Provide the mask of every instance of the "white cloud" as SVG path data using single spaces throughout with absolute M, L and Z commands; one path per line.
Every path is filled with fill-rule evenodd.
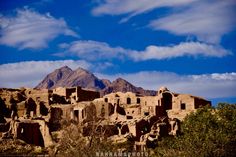
M 62 54 L 58 54 L 59 56 L 62 55 L 74 55 L 87 60 L 109 60 L 114 58 L 118 58 L 121 59 L 125 54 L 128 50 L 125 49 L 121 47 L 112 47 L 108 44 L 104 42 L 92 41 L 90 40 L 86 41 L 81 40 L 73 42 L 69 44 L 62 43 L 64 44 L 59 45 L 59 47 L 64 48 L 67 52 Z
M 150 25 L 153 29 L 158 30 L 166 30 L 174 34 L 179 35 L 193 35 L 197 37 L 199 41 L 204 41 L 210 43 L 219 43 L 223 35 L 231 31 L 235 28 L 236 21 L 234 16 L 236 13 L 235 9 L 236 5 L 235 0 L 229 0 L 223 1 L 219 0 L 213 1 L 210 0 L 206 1 L 199 1 L 191 5 L 186 9 L 177 12 L 173 14 L 168 15 L 165 17 L 151 21 Z
M 158 90 L 162 86 L 168 87 L 170 91 L 181 93 L 186 93 L 207 98 L 217 98 L 232 97 L 236 97 L 236 72 L 228 73 L 215 73 L 211 74 L 193 75 L 181 75 L 174 73 L 169 72 L 147 71 L 142 71 L 137 73 L 111 75 L 97 74 L 100 78 L 107 78 L 113 80 L 119 77 L 121 77 L 132 83 L 137 86 L 140 86 L 146 89 Z
M 76 41 L 69 44 L 64 43 L 59 46 L 67 52 L 57 54 L 55 55 L 61 56 L 68 55 L 77 56 L 83 59 L 88 60 L 110 60 L 115 58 L 118 59 L 130 59 L 136 61 L 140 61 L 153 59 L 160 60 L 173 58 L 185 56 L 191 56 L 198 57 L 196 56 L 213 57 L 222 57 L 233 54 L 231 52 L 219 46 L 208 44 L 197 42 L 185 42 L 178 45 L 170 46 L 155 46 L 153 45 L 146 47 L 146 49 L 142 51 L 127 49 L 120 47 L 112 47 L 108 44 L 103 42 L 93 41 Z
M 130 14 L 133 16 L 152 10 L 156 8 L 163 7 L 172 7 L 185 5 L 197 0 L 134 0 L 105 0 L 92 10 L 92 13 L 95 15 L 104 15 L 106 14 L 111 15 Z
M 185 56 L 196 56 L 215 57 L 223 57 L 232 54 L 231 52 L 219 46 L 212 45 L 198 42 L 187 42 L 183 43 L 178 44 L 180 45 L 170 46 L 148 46 L 145 50 L 140 52 L 136 52 L 130 53 L 131 57 L 135 60 L 137 61 L 144 60 L 155 59 L 159 60 L 164 59 L 173 58 Z
M 37 12 L 26 8 L 22 10 L 17 10 L 16 15 L 14 16 L 3 16 L 3 14 L 0 18 L 0 33 L 1 35 L 0 40 L 0 44 L 19 48 L 20 49 L 24 49 L 28 48 L 33 49 L 43 48 L 47 47 L 49 41 L 50 41 L 60 35 L 67 35 L 76 37 L 77 35 L 75 32 L 68 28 L 68 27 L 64 19 L 57 19 L 51 16 L 49 13 L 45 14 L 41 14 Z
M 220 43 L 222 36 L 228 33 L 234 29 L 236 24 L 235 16 L 236 12 L 235 8 L 236 4 L 235 0 L 106 0 L 99 3 L 99 5 L 92 10 L 93 15 L 126 15 L 121 19 L 120 23 L 126 22 L 132 17 L 144 13 L 148 12 L 152 10 L 165 7 L 169 9 L 168 13 L 156 15 L 163 18 L 157 18 L 153 17 L 153 19 L 150 23 L 149 26 L 155 30 L 164 30 L 172 33 L 178 35 L 192 35 L 196 37 L 199 41 L 203 41 L 209 43 Z
M 211 74 L 191 75 L 180 75 L 175 73 L 169 72 L 147 71 L 141 71 L 137 73 L 107 75 L 99 73 L 94 74 L 100 78 L 104 78 L 114 80 L 119 77 L 123 78 L 135 85 L 142 87 L 146 89 L 158 90 L 161 86 L 166 86 L 172 91 L 182 93 L 187 93 L 208 98 L 236 97 L 236 72 L 228 73 L 215 73 Z M 48 74 L 56 69 L 66 65 L 74 70 L 79 67 L 81 67 L 89 70 L 93 70 L 96 65 L 93 65 L 83 60 L 62 60 L 60 61 L 32 61 L 13 63 L 6 64 L 0 65 L 0 87 L 15 88 L 24 86 L 25 87 L 34 87 Z
M 41 81 L 42 81 L 45 76 L 56 69 L 66 65 L 70 67 L 73 70 L 79 67 L 86 68 L 84 69 L 89 69 L 93 66 L 91 64 L 85 61 L 81 60 L 73 61 L 75 60 L 61 60 L 57 61 L 30 61 L 13 63 L 5 64 L 0 65 L 0 87 L 2 87 L 15 88 L 24 86 L 25 87 L 34 87 Z

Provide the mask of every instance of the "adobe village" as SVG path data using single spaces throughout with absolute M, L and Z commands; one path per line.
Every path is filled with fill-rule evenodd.
M 12 89 L 1 89 L 0 94 L 0 135 L 2 139 L 14 138 L 22 140 L 29 144 L 33 144 L 37 146 L 48 147 L 56 144 L 52 137 L 52 133 L 60 132 L 62 121 L 71 121 L 80 127 L 82 136 L 89 144 L 89 136 L 95 132 L 99 137 L 108 139 L 113 143 L 122 143 L 132 139 L 134 140 L 134 149 L 144 151 L 148 147 L 155 147 L 155 142 L 164 136 L 170 135 L 174 136 L 178 135 L 180 128 L 180 123 L 184 118 L 188 114 L 203 106 L 212 104 L 211 102 L 199 97 L 186 94 L 175 93 L 171 91 L 166 87 L 161 87 L 154 96 L 146 96 L 139 93 L 127 92 L 115 92 L 101 96 L 98 91 L 85 89 L 78 86 L 76 87 L 58 87 L 51 89 L 32 89 L 28 88 Z

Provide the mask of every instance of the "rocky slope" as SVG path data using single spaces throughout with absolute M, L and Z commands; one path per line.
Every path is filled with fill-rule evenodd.
M 138 87 L 137 87 L 133 85 L 127 81 L 121 78 L 119 78 L 112 82 L 106 79 L 100 79 L 90 72 L 82 68 L 79 68 L 73 71 L 73 70 L 66 66 L 64 66 L 47 75 L 43 80 L 43 81 L 38 84 L 35 88 L 40 89 L 46 88 L 47 89 L 52 89 L 58 87 L 69 87 L 80 86 L 83 88 L 91 89 L 95 90 L 100 91 L 101 95 L 109 94 L 109 93 L 121 91 L 119 92 L 128 92 L 128 91 L 141 94 L 144 95 L 155 95 L 156 93 L 155 91 L 147 90 L 142 89 L 144 88 Z

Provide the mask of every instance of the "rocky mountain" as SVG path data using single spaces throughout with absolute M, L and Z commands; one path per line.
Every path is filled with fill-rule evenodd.
M 104 95 L 114 92 L 130 92 L 137 93 L 143 95 L 156 95 L 156 92 L 155 91 L 147 90 L 142 89 L 144 88 L 138 87 L 137 87 L 133 85 L 127 81 L 121 78 L 118 78 L 100 92 L 102 96 L 103 95 Z
M 38 84 L 35 88 L 40 89 L 49 89 L 57 87 L 62 86 L 62 83 L 66 81 L 64 80 L 68 80 L 66 79 L 70 77 L 69 76 L 73 73 L 72 68 L 71 70 L 68 66 L 64 66 L 59 69 L 57 69 L 53 72 L 47 75 L 43 80 L 43 81 Z
M 43 81 L 38 84 L 35 88 L 40 89 L 44 89 L 44 88 L 48 89 L 52 89 L 58 87 L 69 87 L 80 86 L 83 88 L 91 89 L 95 90 L 100 91 L 101 95 L 109 94 L 109 93 L 121 91 L 119 92 L 128 92 L 128 91 L 141 94 L 144 95 L 155 95 L 156 93 L 155 91 L 147 90 L 142 89 L 144 88 L 138 87 L 137 87 L 133 85 L 127 81 L 121 78 L 119 78 L 112 82 L 110 80 L 104 79 L 100 79 L 90 72 L 82 68 L 79 68 L 73 71 L 73 70 L 66 66 L 64 66 L 47 75 L 43 80 Z

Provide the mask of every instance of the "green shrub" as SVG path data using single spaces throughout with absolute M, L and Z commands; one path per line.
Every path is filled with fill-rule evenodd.
M 223 103 L 221 103 L 215 108 L 213 108 L 208 106 L 197 110 L 197 112 L 191 114 L 186 117 L 182 124 L 181 129 L 182 135 L 178 137 L 170 139 L 171 138 L 163 138 L 163 140 L 159 142 L 159 146 L 154 151 L 154 156 L 190 156 L 194 157 L 194 156 L 198 157 L 207 156 L 211 157 L 224 156 L 236 156 L 236 105 Z

